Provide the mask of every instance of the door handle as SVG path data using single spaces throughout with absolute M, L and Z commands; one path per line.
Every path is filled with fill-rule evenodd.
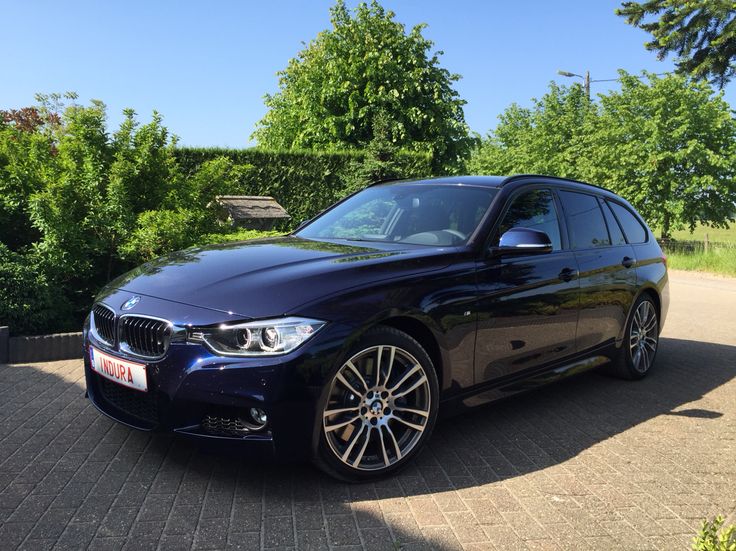
M 634 264 L 635 260 L 627 256 L 625 256 L 622 261 L 621 263 L 623 267 L 627 268 L 631 268 Z
M 560 280 L 568 282 L 578 277 L 578 270 L 571 268 L 564 268 L 559 274 L 558 276 Z

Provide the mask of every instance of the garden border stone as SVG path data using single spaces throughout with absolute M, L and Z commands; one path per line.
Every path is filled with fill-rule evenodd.
M 9 326 L 0 326 L 0 364 L 8 363 L 9 357 Z
M 45 361 L 51 361 L 82 358 L 83 354 L 83 332 L 63 333 L 46 335 L 9 337 L 9 329 L 3 326 L 0 330 L 0 363 L 25 363 Z

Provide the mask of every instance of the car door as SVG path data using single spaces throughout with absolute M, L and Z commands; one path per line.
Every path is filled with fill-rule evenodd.
M 551 190 L 543 187 L 524 188 L 512 196 L 491 235 L 487 254 L 478 263 L 477 272 L 478 298 L 478 326 L 476 338 L 475 376 L 476 384 L 542 366 L 574 353 L 579 294 L 575 254 L 567 248 L 565 234 L 561 226 L 559 207 Z M 489 252 L 498 244 L 501 235 L 513 227 L 525 227 L 545 231 L 554 245 L 551 253 L 504 256 Z
M 577 259 L 580 283 L 580 311 L 576 339 L 577 351 L 588 350 L 597 346 L 613 342 L 621 333 L 626 322 L 626 318 L 637 290 L 637 282 L 634 251 L 631 245 L 627 244 L 619 226 L 606 204 L 597 195 L 576 191 L 559 189 L 558 194 L 565 218 L 569 241 Z

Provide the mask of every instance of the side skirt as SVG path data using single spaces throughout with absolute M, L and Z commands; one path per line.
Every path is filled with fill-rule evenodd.
M 512 396 L 521 392 L 532 390 L 593 369 L 610 362 L 611 347 L 606 347 L 586 356 L 563 364 L 536 370 L 511 378 L 504 378 L 479 385 L 458 396 L 454 396 L 441 403 L 440 410 L 440 417 L 446 417 L 462 413 L 475 407 Z

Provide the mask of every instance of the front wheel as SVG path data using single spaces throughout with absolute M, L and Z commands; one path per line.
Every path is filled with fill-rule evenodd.
M 371 480 L 396 471 L 408 464 L 429 438 L 436 419 L 439 393 L 437 377 L 430 358 L 418 342 L 405 333 L 389 327 L 381 327 L 368 332 L 352 350 L 330 379 L 321 411 L 322 422 L 317 459 L 318 465 L 332 476 L 349 481 Z
M 659 323 L 656 306 L 648 295 L 642 295 L 636 302 L 632 310 L 632 314 L 628 323 L 625 337 L 620 354 L 613 365 L 616 375 L 628 379 L 641 379 L 647 374 L 654 364 L 659 340 Z

